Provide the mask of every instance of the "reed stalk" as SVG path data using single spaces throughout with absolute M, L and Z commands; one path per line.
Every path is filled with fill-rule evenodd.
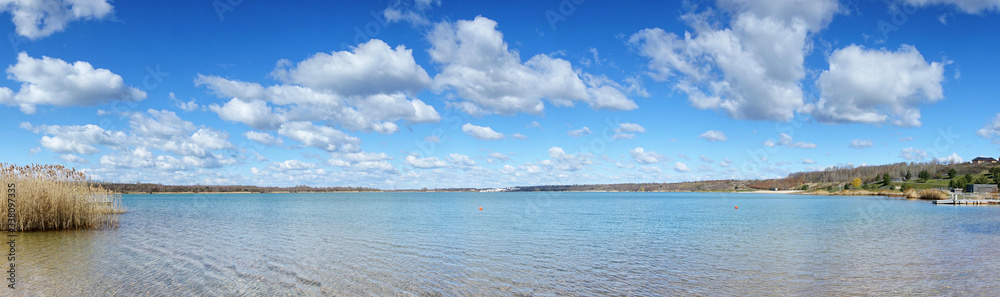
M 118 215 L 125 213 L 126 209 L 121 203 L 120 196 L 94 183 L 82 172 L 59 165 L 48 165 L 34 164 L 23 166 L 0 163 L 0 180 L 13 196 L 7 195 L 3 209 L 2 231 L 32 231 L 118 228 Z M 9 220 L 11 210 L 14 212 L 13 229 Z

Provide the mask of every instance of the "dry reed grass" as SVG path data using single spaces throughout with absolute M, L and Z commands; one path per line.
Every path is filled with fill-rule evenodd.
M 126 211 L 120 200 L 120 196 L 91 182 L 84 173 L 58 165 L 43 165 L 35 164 L 22 166 L 0 163 L 0 182 L 10 190 L 10 184 L 14 185 L 13 207 L 16 220 L 12 229 L 9 224 L 10 200 L 3 208 L 2 230 L 28 231 L 117 228 L 118 216 Z
M 935 200 L 942 200 L 951 198 L 949 194 L 939 190 L 933 189 L 927 189 L 919 192 L 920 199 Z

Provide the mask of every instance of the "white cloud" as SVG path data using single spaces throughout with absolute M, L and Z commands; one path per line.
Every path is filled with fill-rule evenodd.
M 805 159 L 801 159 L 802 164 L 808 165 L 815 164 L 816 164 L 816 161 L 812 160 L 813 159 L 803 158 Z
M 124 145 L 130 141 L 130 137 L 123 132 L 117 131 L 107 131 L 95 125 L 71 126 L 49 125 L 34 126 L 26 122 L 20 125 L 20 127 L 31 132 L 44 135 L 40 141 L 41 146 L 53 152 L 64 154 L 69 153 L 86 155 L 95 154 L 101 151 L 94 146 L 102 145 L 113 147 L 118 147 Z
M 857 45 L 851 45 L 832 53 L 829 59 L 830 69 L 822 72 L 816 82 L 821 94 L 821 99 L 808 107 L 817 121 L 828 123 L 855 123 L 878 124 L 888 123 L 903 127 L 917 127 L 921 125 L 921 114 L 918 105 L 922 103 L 933 103 L 944 98 L 942 88 L 944 65 L 937 62 L 927 63 L 919 52 L 913 46 L 903 45 L 895 53 L 884 49 L 876 50 L 869 50 Z
M 6 0 L 0 2 L 0 11 L 10 13 L 17 34 L 33 40 L 49 36 L 56 32 L 63 31 L 70 22 L 79 20 L 102 19 L 113 14 L 113 6 L 106 0 L 25 0 L 18 1 Z
M 674 166 L 674 170 L 678 172 L 687 172 L 691 171 L 688 166 L 684 163 L 680 162 L 676 162 Z
M 706 156 L 702 155 L 703 156 L 699 156 L 699 158 L 702 162 L 709 163 L 714 163 L 714 160 Z
M 586 166 L 594 164 L 593 163 L 588 155 L 584 153 L 572 154 L 567 154 L 561 147 L 551 147 L 548 151 L 551 160 L 543 160 L 543 165 L 549 166 L 557 170 L 564 171 L 577 171 L 586 168 Z
M 572 106 L 576 102 L 585 102 L 595 109 L 628 110 L 637 108 L 634 102 L 625 96 L 620 85 L 603 77 L 590 75 L 574 69 L 568 61 L 543 54 L 536 55 L 522 63 L 520 55 L 516 50 L 510 50 L 494 20 L 480 16 L 472 20 L 462 20 L 452 23 L 445 22 L 437 24 L 428 37 L 432 45 L 429 51 L 432 60 L 441 65 L 442 70 L 434 77 L 434 89 L 438 91 L 453 90 L 463 101 L 452 104 L 467 113 L 476 115 L 493 113 L 508 115 L 519 113 L 542 114 L 545 100 L 556 106 Z
M 920 149 L 916 149 L 911 147 L 909 148 L 905 148 L 900 152 L 900 157 L 907 160 L 916 161 L 922 161 L 928 157 L 927 151 Z
M 446 162 L 436 157 L 420 158 L 413 155 L 408 155 L 405 159 L 406 163 L 416 168 L 426 169 L 441 168 L 447 166 Z
M 411 123 L 428 123 L 440 121 L 441 117 L 433 107 L 416 98 L 409 98 L 407 94 L 415 94 L 431 84 L 430 76 L 413 60 L 411 51 L 399 45 L 395 50 L 380 40 L 373 39 L 349 51 L 316 54 L 296 64 L 286 60 L 279 61 L 271 75 L 286 84 L 264 87 L 259 84 L 197 74 L 195 85 L 208 87 L 217 97 L 231 99 L 225 106 L 210 105 L 209 109 L 219 114 L 223 119 L 241 122 L 257 129 L 272 130 L 286 122 L 322 122 L 354 131 L 373 132 L 391 134 L 400 131 L 396 121 L 405 121 Z
M 528 137 L 524 135 L 519 133 L 516 133 L 511 136 L 514 138 L 520 140 L 526 140 L 527 138 Z
M 615 140 L 627 140 L 635 138 L 636 135 L 635 134 L 627 133 L 614 133 L 611 138 Z
M 443 141 L 442 140 L 440 137 L 433 135 L 431 135 L 424 138 L 424 141 L 435 143 L 439 143 Z
M 638 169 L 642 172 L 652 174 L 657 174 L 662 173 L 662 169 L 658 168 L 660 167 L 650 166 L 643 166 Z
M 195 125 L 178 117 L 175 112 L 164 110 L 158 111 L 150 108 L 146 113 L 132 112 L 126 114 L 130 120 L 130 126 L 137 135 L 164 139 L 188 133 L 196 129 Z
M 267 133 L 255 131 L 248 131 L 243 134 L 248 140 L 255 141 L 262 144 L 267 145 L 278 145 L 282 143 L 282 140 L 271 135 Z
M 963 12 L 970 14 L 979 14 L 985 12 L 1000 12 L 1000 0 L 906 0 L 906 3 L 912 5 L 920 7 L 938 5 L 953 5 Z
M 286 171 L 297 171 L 311 169 L 316 168 L 316 165 L 311 163 L 305 163 L 298 160 L 288 160 L 281 162 L 272 162 L 269 166 L 269 170 Z
M 456 153 L 452 153 L 446 158 L 448 162 L 457 165 L 467 167 L 475 166 L 476 162 L 466 155 Z
M 221 106 L 212 103 L 208 108 L 212 111 L 218 114 L 221 119 L 228 121 L 239 122 L 256 129 L 267 130 L 271 130 L 278 126 L 282 120 L 280 116 L 274 114 L 271 108 L 265 102 L 256 100 L 245 101 L 238 98 L 234 98 Z
M 634 123 L 619 123 L 619 127 L 614 130 L 617 132 L 625 132 L 642 133 L 646 132 L 645 128 L 638 124 Z
M 527 129 L 528 128 L 542 129 L 542 127 L 539 122 L 535 121 L 533 121 L 527 125 Z
M 290 122 L 281 125 L 278 130 L 278 134 L 299 142 L 306 146 L 318 148 L 330 152 L 338 151 L 343 152 L 354 152 L 359 151 L 360 139 L 349 135 L 339 130 L 324 126 L 317 126 L 309 122 Z
M 189 112 L 197 110 L 200 106 L 198 105 L 194 99 L 190 100 L 192 101 L 186 102 L 181 102 L 177 104 L 177 107 L 181 109 L 182 110 Z
M 373 39 L 350 50 L 328 53 L 318 53 L 292 66 L 289 60 L 280 60 L 271 75 L 286 83 L 295 84 L 318 90 L 329 90 L 345 96 L 382 94 L 400 92 L 416 93 L 430 85 L 431 80 L 426 71 L 414 61 L 411 50 L 400 44 L 394 49 L 380 39 Z
M 332 158 L 327 160 L 327 164 L 343 168 L 345 172 L 349 172 L 371 174 L 397 174 L 398 170 L 387 161 L 393 159 L 387 153 L 377 153 L 360 151 L 349 153 L 331 153 Z
M 792 136 L 785 133 L 781 133 L 778 143 L 775 144 L 772 140 L 767 140 L 764 144 L 765 146 L 772 147 L 779 145 L 784 146 L 790 148 L 804 148 L 809 149 L 818 147 L 815 143 L 800 142 L 794 142 Z
M 87 164 L 90 162 L 89 161 L 76 155 L 70 154 L 61 154 L 63 155 L 59 155 L 59 158 L 66 162 L 73 163 L 83 164 Z
M 497 140 L 504 139 L 504 134 L 495 131 L 489 127 L 478 126 L 468 123 L 462 126 L 462 131 L 467 134 L 477 139 L 482 140 Z
M 873 142 L 871 140 L 863 139 L 855 139 L 853 140 L 852 140 L 849 146 L 852 148 L 857 149 L 863 149 L 868 148 L 873 146 Z
M 1000 143 L 1000 112 L 993 118 L 992 122 L 988 123 L 983 127 L 977 131 L 977 135 L 984 138 L 989 139 L 993 139 L 993 143 Z
M 612 137 L 612 139 L 619 140 L 633 139 L 636 135 L 631 133 L 642 133 L 646 132 L 645 128 L 638 124 L 634 123 L 619 123 L 619 127 L 614 129 L 615 133 Z
M 115 154 L 109 154 L 105 155 L 100 158 L 100 164 L 106 168 L 125 169 L 152 168 L 162 172 L 174 172 L 188 169 L 183 162 L 183 161 L 175 157 L 166 155 L 155 155 L 144 147 L 137 147 L 137 148 L 120 152 Z
M 201 128 L 189 136 L 181 135 L 172 137 L 161 144 L 157 147 L 163 150 L 172 152 L 184 157 L 215 158 L 211 151 L 231 148 L 233 146 L 228 141 L 229 133 L 209 128 Z
M 505 162 L 509 160 L 510 160 L 510 156 L 506 154 L 494 152 L 489 154 L 489 157 L 491 161 L 491 163 L 494 161 Z
M 126 101 L 141 101 L 147 97 L 146 93 L 138 89 L 124 85 L 122 77 L 106 69 L 95 68 L 87 62 L 78 61 L 71 64 L 59 59 L 44 56 L 40 59 L 33 58 L 22 52 L 17 55 L 17 63 L 7 68 L 8 78 L 21 83 L 21 89 L 15 94 L 9 89 L 0 87 L 0 103 L 19 106 L 23 113 L 32 114 L 36 112 L 37 105 L 68 106 L 92 106 L 117 100 Z
M 727 141 L 727 138 L 725 134 L 721 131 L 714 130 L 710 130 L 700 135 L 699 138 L 705 139 L 705 140 L 710 142 Z
M 572 137 L 579 137 L 592 134 L 591 130 L 587 127 L 584 127 L 579 129 L 568 131 L 567 134 L 568 135 Z
M 938 158 L 937 159 L 938 162 L 944 164 L 959 164 L 964 162 L 964 159 L 957 154 L 958 153 L 954 153 L 951 155 L 946 157 Z
M 427 10 L 428 10 L 434 5 L 441 6 L 441 0 L 420 0 L 412 1 L 398 0 L 390 3 L 383 12 L 383 16 L 388 23 L 403 22 L 407 22 L 414 26 L 423 26 L 430 25 L 430 21 L 426 17 Z
M 639 147 L 629 151 L 631 156 L 636 163 L 643 164 L 653 164 L 658 163 L 665 157 L 662 155 L 652 151 L 646 152 L 643 148 Z
M 687 94 L 690 102 L 695 108 L 722 110 L 733 118 L 742 119 L 789 121 L 804 104 L 803 94 L 799 81 L 805 78 L 804 58 L 810 49 L 810 35 L 824 28 L 840 7 L 835 0 L 811 1 L 727 1 L 720 1 L 719 6 L 730 12 L 729 28 L 708 21 L 713 16 L 711 10 L 701 14 L 689 13 L 681 17 L 694 29 L 694 33 L 686 32 L 683 38 L 659 28 L 644 29 L 632 35 L 627 41 L 649 60 L 649 75 L 658 81 L 672 81 L 674 88 Z

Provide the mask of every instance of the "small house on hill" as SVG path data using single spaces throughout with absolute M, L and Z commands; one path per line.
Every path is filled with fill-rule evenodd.
M 996 163 L 998 162 L 998 160 L 991 157 L 977 157 L 971 161 L 973 165 L 974 164 L 994 163 Z

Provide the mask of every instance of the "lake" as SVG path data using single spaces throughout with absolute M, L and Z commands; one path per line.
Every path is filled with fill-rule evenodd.
M 998 295 L 1000 288 L 1000 206 L 938 206 L 926 201 L 911 201 L 888 198 L 706 193 L 388 193 L 124 195 L 123 202 L 130 211 L 121 217 L 119 229 L 23 233 L 18 236 L 18 296 L 191 295 L 344 295 L 494 296 L 647 295 Z

